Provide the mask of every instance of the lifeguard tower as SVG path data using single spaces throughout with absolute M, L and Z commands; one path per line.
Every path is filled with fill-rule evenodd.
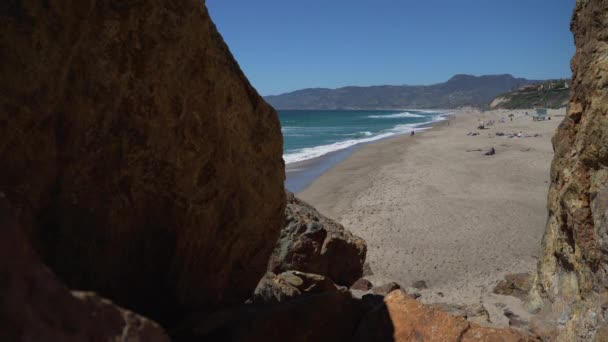
M 536 111 L 536 113 L 532 115 L 533 121 L 542 121 L 547 120 L 548 116 L 547 112 L 547 108 L 537 108 Z

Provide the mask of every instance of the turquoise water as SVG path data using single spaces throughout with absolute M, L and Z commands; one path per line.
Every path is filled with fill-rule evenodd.
M 280 110 L 279 114 L 284 140 L 284 159 L 286 164 L 323 156 L 331 152 L 343 150 L 355 145 L 374 141 L 396 135 L 422 130 L 424 126 L 432 122 L 442 120 L 446 113 L 434 111 L 408 110 L 381 111 L 375 110 L 341 110 L 321 111 L 299 110 Z

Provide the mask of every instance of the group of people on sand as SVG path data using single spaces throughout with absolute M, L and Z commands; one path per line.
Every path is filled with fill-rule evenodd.
M 506 136 L 510 138 L 520 138 L 524 137 L 524 135 L 522 131 L 518 131 L 520 132 L 505 133 L 507 134 L 500 132 L 495 132 L 496 136 Z M 534 136 L 539 136 L 538 134 Z
M 482 120 L 479 121 L 478 129 L 486 129 L 486 127 L 494 126 L 495 122 L 494 120 L 490 120 L 487 122 L 485 122 Z

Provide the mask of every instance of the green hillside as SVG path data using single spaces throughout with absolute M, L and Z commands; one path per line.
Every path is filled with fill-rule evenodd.
M 566 106 L 569 100 L 569 80 L 560 79 L 547 81 L 537 84 L 524 86 L 505 94 L 500 95 L 493 100 L 489 106 L 492 109 L 504 108 L 505 109 L 525 109 L 538 107 L 555 108 L 560 108 Z

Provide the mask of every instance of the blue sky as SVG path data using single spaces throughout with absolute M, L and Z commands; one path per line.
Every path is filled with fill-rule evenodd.
M 301 1 L 279 0 L 206 0 L 207 5 L 214 21 L 246 75 L 262 95 L 272 95 L 309 87 L 322 87 L 335 88 L 350 85 L 408 84 L 413 85 L 443 82 L 455 74 L 464 73 L 477 75 L 510 73 L 515 76 L 536 79 L 570 77 L 569 61 L 574 51 L 573 39 L 568 27 L 575 0 L 364 0 L 313 0 Z

